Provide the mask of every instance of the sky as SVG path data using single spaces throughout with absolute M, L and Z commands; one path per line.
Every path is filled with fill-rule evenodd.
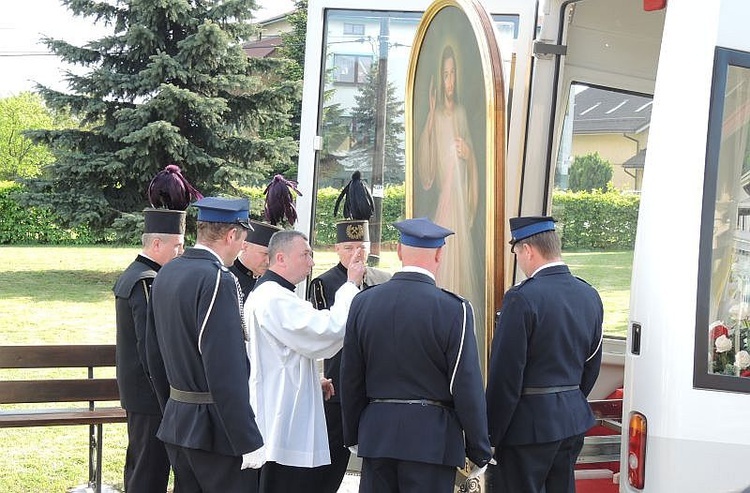
M 35 81 L 60 90 L 66 89 L 61 79 L 64 66 L 57 57 L 51 55 L 39 40 L 45 36 L 64 40 L 72 44 L 84 44 L 86 41 L 100 37 L 109 32 L 106 27 L 95 25 L 90 21 L 74 17 L 58 0 L 26 0 L 18 1 L 2 0 L 2 13 L 0 19 L 0 98 L 15 95 L 21 92 L 33 90 Z M 256 20 L 264 20 L 292 10 L 295 3 L 291 0 L 255 0 L 260 7 L 255 13 Z

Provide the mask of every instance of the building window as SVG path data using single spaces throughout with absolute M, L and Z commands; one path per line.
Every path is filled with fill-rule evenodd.
M 334 77 L 334 81 L 338 83 L 359 84 L 365 83 L 372 64 L 372 56 L 348 55 L 343 55 L 335 54 L 333 59 Z
M 361 36 L 365 34 L 365 24 L 345 23 L 343 25 L 343 35 L 356 35 Z

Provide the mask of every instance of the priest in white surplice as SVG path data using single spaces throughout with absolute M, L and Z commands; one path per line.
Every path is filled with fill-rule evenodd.
M 299 231 L 288 230 L 275 233 L 269 243 L 269 269 L 259 280 L 244 305 L 245 325 L 249 331 L 248 354 L 251 363 L 250 398 L 265 445 L 266 463 L 260 471 L 260 492 L 285 491 L 315 491 L 308 479 L 313 467 L 330 463 L 321 384 L 316 365 L 316 359 L 330 358 L 342 348 L 346 322 L 351 301 L 359 291 L 366 266 L 362 260 L 355 260 L 348 267 L 348 281 L 337 291 L 334 304 L 330 310 L 316 310 L 312 304 L 296 295 L 295 286 L 309 275 L 313 266 L 312 251 L 306 236 Z

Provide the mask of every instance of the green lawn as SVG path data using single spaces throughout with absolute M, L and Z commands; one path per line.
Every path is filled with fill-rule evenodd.
M 605 308 L 604 317 L 604 330 L 606 335 L 625 337 L 627 332 L 631 275 L 633 258 L 633 251 L 615 251 L 611 252 L 563 252 L 563 259 L 569 266 L 573 274 L 587 281 L 599 291 Z
M 136 248 L 82 247 L 0 247 L 0 345 L 38 344 L 95 343 L 115 344 L 114 305 L 111 288 L 118 275 L 132 260 L 138 252 Z M 8 429 L 0 430 L 0 493 L 61 492 L 84 482 L 88 475 L 86 426 Z M 626 329 L 632 252 L 607 252 L 603 253 L 565 253 L 564 258 L 575 274 L 587 280 L 601 292 L 605 306 L 605 325 L 610 334 L 624 335 Z M 121 487 L 126 442 L 126 427 L 122 424 L 104 426 L 103 480 L 108 484 Z M 324 271 L 336 263 L 334 252 L 317 251 L 315 255 L 314 275 Z M 380 267 L 392 271 L 397 269 L 399 264 L 394 252 L 383 252 Z M 18 378 L 18 373 L 4 372 L 0 378 Z

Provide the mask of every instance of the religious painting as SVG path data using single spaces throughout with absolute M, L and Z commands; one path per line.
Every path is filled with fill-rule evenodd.
M 418 28 L 411 56 L 407 82 L 406 113 L 407 174 L 406 181 L 408 217 L 428 217 L 438 224 L 455 232 L 447 241 L 437 276 L 438 285 L 458 294 L 472 302 L 482 365 L 486 368 L 495 310 L 502 293 L 495 293 L 495 280 L 502 287 L 502 260 L 494 257 L 504 251 L 497 241 L 502 240 L 505 220 L 503 211 L 504 101 L 501 60 L 491 19 L 479 2 L 472 0 L 438 0 L 427 9 Z

